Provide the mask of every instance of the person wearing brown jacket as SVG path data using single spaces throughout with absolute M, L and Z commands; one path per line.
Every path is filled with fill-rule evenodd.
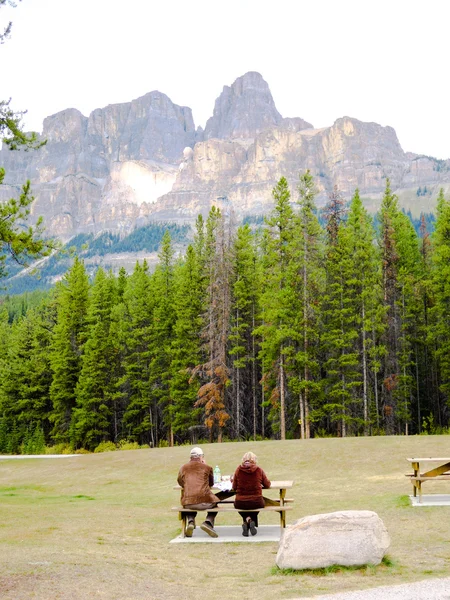
M 242 535 L 248 538 L 249 530 L 252 536 L 256 535 L 258 523 L 258 512 L 245 512 L 245 509 L 251 509 L 264 508 L 265 502 L 262 493 L 262 488 L 270 488 L 271 483 L 262 469 L 257 464 L 257 458 L 255 454 L 251 452 L 246 452 L 242 458 L 241 465 L 237 468 L 233 477 L 232 484 L 236 494 L 234 504 L 235 508 L 244 510 L 238 512 L 243 519 L 242 528 Z
M 182 489 L 181 498 L 181 503 L 183 507 L 189 509 L 183 513 L 187 520 L 185 533 L 186 537 L 192 537 L 195 526 L 195 518 L 197 514 L 196 510 L 207 510 L 206 520 L 199 527 L 211 537 L 219 537 L 214 528 L 215 518 L 218 511 L 208 510 L 216 507 L 219 498 L 212 493 L 210 489 L 214 482 L 213 469 L 205 463 L 202 448 L 196 447 L 190 451 L 190 461 L 182 466 L 179 471 L 177 480 Z

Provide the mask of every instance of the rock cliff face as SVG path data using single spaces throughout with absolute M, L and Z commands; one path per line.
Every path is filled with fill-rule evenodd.
M 194 220 L 199 212 L 207 214 L 212 204 L 233 209 L 238 216 L 264 213 L 272 207 L 271 190 L 282 175 L 286 176 L 294 193 L 299 173 L 310 168 L 319 190 L 318 204 L 324 202 L 335 184 L 348 199 L 357 187 L 369 208 L 375 210 L 380 200 L 388 177 L 399 198 L 414 212 L 431 209 L 439 188 L 450 189 L 450 162 L 403 152 L 393 129 L 347 117 L 340 118 L 330 127 L 318 129 L 300 118 L 283 118 L 277 110 L 267 84 L 259 74 L 251 72 L 237 79 L 230 87 L 225 86 L 203 131 L 195 128 L 190 108 L 174 105 L 166 95 L 155 91 L 131 102 L 94 110 L 87 118 L 75 109 L 68 109 L 45 119 L 42 136 L 47 140 L 46 146 L 35 152 L 11 152 L 5 148 L 0 151 L 0 163 L 7 172 L 4 186 L 0 186 L 0 200 L 17 195 L 24 181 L 30 178 L 36 201 L 32 204 L 33 215 L 43 215 L 48 232 L 65 240 L 80 232 L 97 233 L 103 230 L 126 231 L 152 220 L 173 220 L 183 222 Z
M 235 81 L 231 87 L 225 86 L 221 94 L 216 101 L 212 118 L 207 121 L 204 134 L 204 139 L 217 138 L 222 139 L 245 138 L 253 138 L 262 131 L 279 126 L 283 119 L 276 108 L 268 86 L 259 73 L 249 72 Z

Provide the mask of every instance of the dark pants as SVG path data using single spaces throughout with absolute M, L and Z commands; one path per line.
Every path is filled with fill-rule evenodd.
M 248 517 L 254 522 L 256 527 L 258 526 L 258 512 L 246 512 L 245 509 L 254 509 L 263 508 L 265 505 L 263 496 L 261 498 L 254 501 L 235 500 L 234 504 L 235 508 L 244 510 L 239 510 L 239 513 L 243 519 L 244 524 Z
M 207 509 L 213 509 L 218 505 L 215 503 L 202 503 L 200 504 L 185 505 L 184 508 L 188 509 L 192 509 L 192 511 L 183 511 L 183 516 L 185 516 L 188 522 L 195 520 L 197 514 L 196 510 L 208 510 L 206 517 L 206 520 L 210 522 L 213 527 L 217 513 L 216 511 L 210 511 Z
M 247 520 L 247 516 L 248 517 L 254 522 L 256 527 L 258 527 L 258 512 L 253 512 L 249 513 L 247 512 L 239 511 L 240 516 L 244 519 L 243 520 L 244 524 Z

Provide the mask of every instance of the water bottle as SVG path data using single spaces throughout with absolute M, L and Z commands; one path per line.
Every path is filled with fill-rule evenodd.
M 216 465 L 216 466 L 213 471 L 214 479 L 214 483 L 219 483 L 221 480 L 221 472 L 219 466 Z

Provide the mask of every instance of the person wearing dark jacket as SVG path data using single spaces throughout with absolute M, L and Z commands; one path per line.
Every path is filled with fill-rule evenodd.
M 245 512 L 245 509 L 252 509 L 263 508 L 265 504 L 262 492 L 262 488 L 270 488 L 271 483 L 262 469 L 257 464 L 257 458 L 255 454 L 251 452 L 246 452 L 242 458 L 241 464 L 236 470 L 232 482 L 236 495 L 234 503 L 235 508 L 242 509 L 239 513 L 243 519 L 242 530 L 243 536 L 248 537 L 250 531 L 251 535 L 256 535 L 258 523 L 258 512 Z
M 212 493 L 210 489 L 214 482 L 213 471 L 212 467 L 207 465 L 204 460 L 204 455 L 202 449 L 195 446 L 190 453 L 190 461 L 182 466 L 179 471 L 177 480 L 182 489 L 181 498 L 181 503 L 184 508 L 190 509 L 183 513 L 186 517 L 187 523 L 185 533 L 186 537 L 192 537 L 195 526 L 195 518 L 198 510 L 208 510 L 205 521 L 199 527 L 211 537 L 218 537 L 217 533 L 214 528 L 214 524 L 217 511 L 209 510 L 216 507 L 219 498 Z

